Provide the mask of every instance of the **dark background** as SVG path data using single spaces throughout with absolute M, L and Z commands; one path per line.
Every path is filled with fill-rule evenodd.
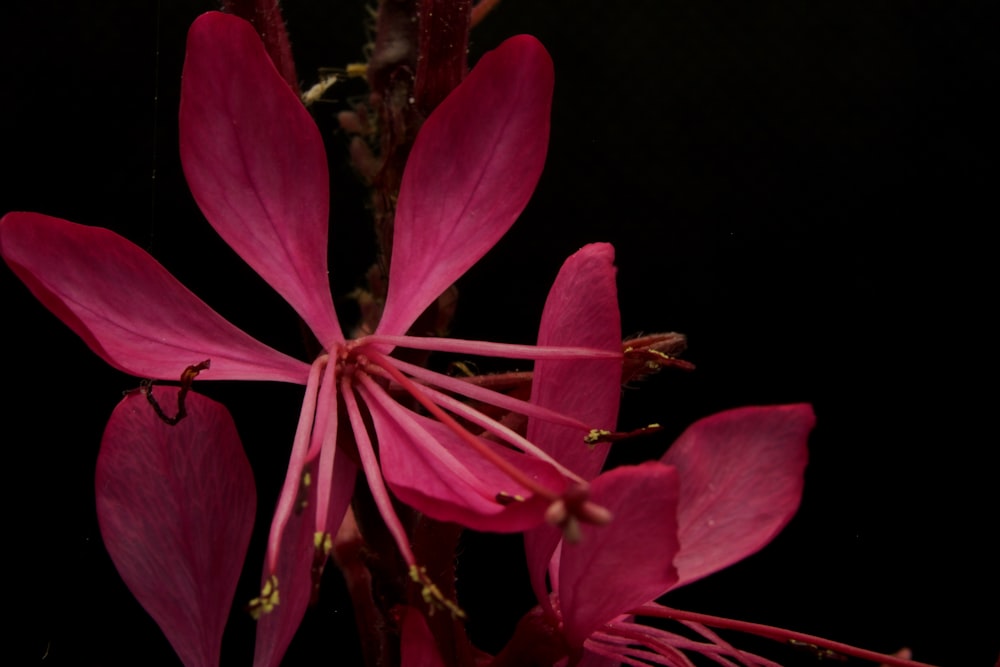
M 802 510 L 766 550 L 665 600 L 682 608 L 793 628 L 886 652 L 910 645 L 919 659 L 944 665 L 992 665 L 1000 648 L 995 539 L 998 523 L 993 357 L 987 314 L 996 308 L 989 226 L 995 218 L 995 153 L 987 144 L 996 119 L 986 103 L 997 91 L 998 54 L 983 3 L 954 2 L 933 11 L 907 2 L 628 2 L 506 0 L 473 35 L 472 58 L 519 31 L 538 35 L 554 57 L 557 83 L 549 160 L 535 197 L 512 232 L 463 279 L 455 336 L 531 342 L 546 291 L 563 258 L 588 241 L 615 243 L 625 332 L 676 330 L 688 333 L 695 374 L 667 373 L 626 394 L 623 427 L 661 421 L 664 435 L 624 446 L 639 455 L 657 455 L 690 421 L 739 405 L 809 401 L 818 413 Z M 272 346 L 302 355 L 292 311 L 215 236 L 190 199 L 177 159 L 176 108 L 185 30 L 213 2 L 78 2 L 7 2 L 0 31 L 4 175 L 0 211 L 33 210 L 113 229 L 143 246 L 222 314 Z M 5 646 L 14 665 L 176 665 L 168 644 L 117 578 L 96 531 L 92 482 L 100 434 L 112 407 L 137 381 L 108 368 L 32 298 L 7 269 L 1 269 L 5 347 L 6 603 L 19 620 Z M 201 383 L 199 389 L 225 402 L 234 413 L 258 479 L 258 525 L 264 531 L 281 481 L 302 392 L 296 387 Z M 518 549 L 509 539 L 469 537 L 461 562 L 462 601 L 479 644 L 495 651 L 518 615 L 531 605 Z M 344 137 L 334 132 L 333 114 L 347 104 L 348 90 L 315 110 L 335 166 L 331 263 L 337 299 L 357 285 L 370 259 L 362 189 L 343 164 Z M 361 60 L 366 12 L 361 3 L 285 2 L 301 80 L 312 83 L 317 68 Z M 328 576 L 323 599 L 289 654 L 288 664 L 357 664 L 355 629 L 338 580 Z M 224 665 L 250 664 L 253 623 L 236 611 L 224 647 Z M 256 595 L 264 534 L 255 537 L 237 603 Z M 816 657 L 763 647 L 789 664 L 816 665 Z

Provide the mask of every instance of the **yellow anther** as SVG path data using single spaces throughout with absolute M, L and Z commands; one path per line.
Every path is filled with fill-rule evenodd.
M 355 78 L 363 78 L 367 76 L 368 65 L 365 63 L 351 63 L 346 66 L 346 73 L 348 77 Z
M 312 477 L 309 470 L 305 470 L 302 475 L 298 489 L 294 511 L 299 516 L 309 504 L 309 488 L 312 483 Z
M 593 429 L 584 437 L 584 442 L 589 445 L 594 445 L 600 442 L 614 442 L 637 436 L 645 435 L 656 432 L 662 428 L 661 425 L 653 423 L 645 427 L 625 432 L 616 432 L 600 429 Z
M 466 614 L 455 602 L 445 597 L 438 587 L 431 581 L 426 572 L 426 568 L 413 565 L 409 569 L 409 575 L 412 581 L 421 586 L 421 595 L 428 606 L 431 614 L 437 610 L 446 610 L 450 612 L 453 618 L 465 618 Z
M 683 370 L 694 370 L 694 365 L 677 357 L 685 350 L 686 342 L 684 336 L 674 333 L 661 333 L 634 338 L 623 343 L 624 362 L 622 380 L 623 384 L 642 378 L 666 368 L 675 368 Z
M 321 531 L 314 532 L 314 546 L 317 551 L 321 551 L 324 556 L 328 556 L 332 550 L 332 537 L 330 533 Z
M 454 361 L 449 364 L 448 370 L 450 375 L 455 375 L 461 377 L 473 377 L 477 375 L 477 373 L 473 365 L 467 362 L 458 361 Z
M 612 432 L 604 429 L 593 429 L 584 437 L 584 442 L 589 445 L 593 445 L 608 439 L 613 435 Z
M 278 586 L 278 580 L 276 575 L 271 575 L 265 582 L 261 590 L 261 595 L 250 601 L 247 608 L 251 616 L 255 620 L 259 620 L 262 615 L 273 611 L 276 606 L 280 604 Z
M 495 498 L 497 503 L 506 506 L 518 502 L 518 503 L 523 502 L 527 499 L 519 494 L 511 494 L 501 491 L 496 494 Z

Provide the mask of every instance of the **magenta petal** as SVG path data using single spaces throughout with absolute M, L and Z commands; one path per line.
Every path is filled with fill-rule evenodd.
M 611 245 L 601 243 L 586 246 L 566 260 L 551 289 L 543 312 L 538 341 L 539 346 L 569 346 L 621 352 L 622 338 L 615 277 L 614 250 Z M 612 430 L 616 429 L 621 390 L 622 363 L 620 359 L 576 359 L 572 360 L 540 360 L 535 363 L 531 397 L 531 402 L 581 420 L 593 428 Z M 561 463 L 586 479 L 594 478 L 600 471 L 608 451 L 607 446 L 587 447 L 583 442 L 586 432 L 532 418 L 528 424 L 527 437 Z
M 539 346 L 568 346 L 620 351 L 622 338 L 616 286 L 613 247 L 608 244 L 590 244 L 566 260 L 549 293 L 543 312 L 538 340 Z M 535 363 L 531 397 L 531 402 L 581 420 L 594 428 L 615 430 L 620 400 L 622 365 L 620 360 L 609 359 L 577 360 L 540 360 Z M 608 452 L 608 446 L 588 447 L 583 442 L 586 432 L 533 418 L 528 421 L 527 438 L 561 463 L 586 479 L 591 479 L 600 472 Z M 561 533 L 550 526 L 542 526 L 524 534 L 528 565 L 536 595 L 543 606 L 547 605 L 548 597 L 545 587 L 545 571 Z
M 549 501 L 515 482 L 441 423 L 414 413 L 390 400 L 366 400 L 378 438 L 382 471 L 386 482 L 401 501 L 439 521 L 451 521 L 475 530 L 498 532 L 517 532 L 540 525 Z M 481 440 L 494 452 L 537 482 L 560 494 L 567 483 L 553 466 L 539 459 L 512 451 L 493 442 Z M 512 502 L 504 504 L 496 500 L 499 493 L 507 494 Z
M 497 49 L 484 55 L 466 79 L 438 106 L 420 129 L 405 167 L 395 218 L 389 286 L 385 310 L 377 332 L 403 335 L 420 313 L 482 256 L 502 237 L 525 207 L 540 177 L 548 145 L 553 78 L 552 62 L 543 46 L 533 37 L 522 35 L 505 40 Z
M 526 561 L 531 585 L 541 607 L 547 611 L 551 610 L 551 604 L 548 592 L 547 577 L 549 562 L 553 554 L 563 537 L 562 531 L 555 526 L 548 524 L 544 524 L 524 532 L 523 536 L 526 556 Z
M 574 544 L 563 541 L 559 566 L 558 593 L 567 640 L 571 646 L 580 646 L 593 631 L 628 610 L 653 600 L 674 585 L 678 575 L 671 561 L 679 546 L 677 535 L 678 474 L 674 468 L 653 461 L 636 466 L 621 467 L 602 474 L 592 482 L 590 499 L 613 512 L 613 520 L 604 526 L 582 525 L 582 539 Z
M 212 11 L 196 19 L 189 32 L 183 76 L 180 115 L 180 149 L 183 168 L 191 191 L 205 216 L 227 243 L 294 307 L 324 345 L 343 338 L 332 304 L 327 267 L 329 212 L 329 189 L 327 163 L 321 135 L 302 103 L 274 67 L 253 27 L 247 21 Z
M 803 404 L 741 408 L 715 414 L 691 425 L 669 449 L 662 461 L 677 468 L 681 482 L 679 517 L 681 550 L 675 560 L 680 576 L 679 585 L 686 584 L 726 567 L 756 552 L 773 539 L 787 523 L 798 508 L 803 488 L 803 474 L 807 461 L 807 438 L 816 421 L 811 406 Z
M 96 472 L 97 511 L 102 537 L 116 568 L 135 597 L 158 624 L 187 667 L 218 665 L 222 638 L 251 533 L 256 502 L 253 475 L 229 413 L 222 405 L 193 392 L 185 396 L 188 415 L 173 427 L 160 420 L 143 394 L 131 393 L 115 408 L 103 436 Z M 177 388 L 156 388 L 156 399 L 166 405 L 176 402 Z
M 304 616 L 314 593 L 312 569 L 316 555 L 315 538 L 316 530 L 315 519 L 318 484 L 312 484 L 303 511 L 290 517 L 282 537 L 277 566 L 279 603 L 271 612 L 261 615 L 257 623 L 254 667 L 278 667 Z M 334 536 L 345 514 L 353 493 L 357 467 L 338 449 L 335 459 L 333 475 L 333 492 L 330 502 L 326 532 Z M 272 576 L 265 564 L 261 586 Z
M 149 255 L 129 241 L 105 229 L 81 225 L 34 213 L 10 213 L 0 220 L 0 251 L 9 265 L 36 297 L 84 340 L 91 349 L 116 368 L 141 377 L 178 381 L 186 368 L 209 359 L 212 367 L 198 376 L 203 379 L 258 379 L 304 383 L 309 366 L 263 345 L 226 321 L 186 288 Z

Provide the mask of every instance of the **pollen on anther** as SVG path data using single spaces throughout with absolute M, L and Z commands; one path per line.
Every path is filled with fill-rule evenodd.
M 421 596 L 428 606 L 430 615 L 436 610 L 447 610 L 453 618 L 466 618 L 466 613 L 455 602 L 445 597 L 439 588 L 431 581 L 426 572 L 426 568 L 415 565 L 410 565 L 409 574 L 412 581 L 421 586 Z
M 261 590 L 261 595 L 251 600 L 247 607 L 248 612 L 254 620 L 259 620 L 262 615 L 272 612 L 280 603 L 278 587 L 278 579 L 276 575 L 271 575 L 265 582 Z
M 611 436 L 613 432 L 603 429 L 592 429 L 584 438 L 584 442 L 589 445 L 593 445 Z
M 330 533 L 321 531 L 314 532 L 314 545 L 317 551 L 322 551 L 325 555 L 329 555 L 332 550 L 332 537 Z
M 495 498 L 497 503 L 506 506 L 515 503 L 525 502 L 526 498 L 519 494 L 511 494 L 501 491 L 496 494 Z

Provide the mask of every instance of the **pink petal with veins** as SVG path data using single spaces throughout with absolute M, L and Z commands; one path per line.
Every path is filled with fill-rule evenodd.
M 565 625 L 565 636 L 571 646 L 580 646 L 592 632 L 630 609 L 653 600 L 676 583 L 678 574 L 671 561 L 679 546 L 677 535 L 678 472 L 673 468 L 653 461 L 636 466 L 620 467 L 600 475 L 591 484 L 590 500 L 609 509 L 615 517 L 607 525 L 599 526 L 585 524 L 581 526 L 582 538 L 576 543 L 563 542 L 559 562 L 558 595 Z
M 109 230 L 81 225 L 36 213 L 10 213 L 0 220 L 0 251 L 9 265 L 35 296 L 87 343 L 89 347 L 111 365 L 135 376 L 178 381 L 186 368 L 209 359 L 212 367 L 198 376 L 202 379 L 233 379 L 276 380 L 303 384 L 308 373 L 308 365 L 267 347 L 233 326 L 177 281 L 166 269 L 140 248 Z
M 421 127 L 406 165 L 396 211 L 388 293 L 378 333 L 403 335 L 420 313 L 477 261 L 505 234 L 526 205 L 540 177 L 547 150 L 554 71 L 549 55 L 535 38 L 523 35 L 507 39 L 497 49 L 484 55 L 465 80 L 439 105 Z
M 614 248 L 609 244 L 590 244 L 566 259 L 550 291 L 543 311 L 537 345 L 583 347 L 620 352 L 622 339 L 614 265 Z M 574 360 L 540 360 L 535 362 L 530 402 L 581 420 L 594 428 L 615 430 L 621 392 L 622 363 L 620 359 L 578 359 Z M 538 418 L 528 420 L 527 438 L 568 468 L 589 480 L 600 472 L 608 452 L 607 445 L 587 446 L 583 441 L 587 431 L 553 424 Z M 552 526 L 541 526 L 524 534 L 528 565 L 536 595 L 544 607 L 548 605 L 545 576 L 549 560 L 562 534 Z
M 243 19 L 211 11 L 199 17 L 189 31 L 180 105 L 180 154 L 189 187 L 204 215 L 226 242 L 295 308 L 323 345 L 344 339 L 332 304 L 327 267 L 329 212 L 329 190 L 327 160 L 321 135 L 305 108 L 273 65 L 253 27 Z
M 186 395 L 187 416 L 173 427 L 160 420 L 143 394 L 131 393 L 114 410 L 103 437 L 96 472 L 97 512 L 103 541 L 117 569 L 134 596 L 159 625 L 186 667 L 218 665 L 223 631 L 229 613 L 251 533 L 256 502 L 253 476 L 229 412 L 221 405 L 194 392 Z M 157 387 L 154 394 L 161 405 L 174 406 L 178 389 Z
M 567 346 L 621 352 L 622 338 L 615 277 L 614 250 L 611 245 L 601 243 L 586 246 L 566 260 L 552 287 L 544 308 L 538 339 L 538 346 Z M 531 402 L 580 420 L 594 428 L 615 430 L 621 393 L 622 359 L 538 360 L 534 367 Z M 586 479 L 597 477 L 608 453 L 608 446 L 588 447 L 583 442 L 586 432 L 534 418 L 528 422 L 527 437 L 561 463 Z
M 661 462 L 676 467 L 681 481 L 679 512 L 679 535 L 682 548 L 675 560 L 680 576 L 677 586 L 689 583 L 728 566 L 756 552 L 772 540 L 789 521 L 799 506 L 803 487 L 803 475 L 807 460 L 807 438 L 816 421 L 811 406 L 804 404 L 740 408 L 712 415 L 691 425 L 669 449 Z

